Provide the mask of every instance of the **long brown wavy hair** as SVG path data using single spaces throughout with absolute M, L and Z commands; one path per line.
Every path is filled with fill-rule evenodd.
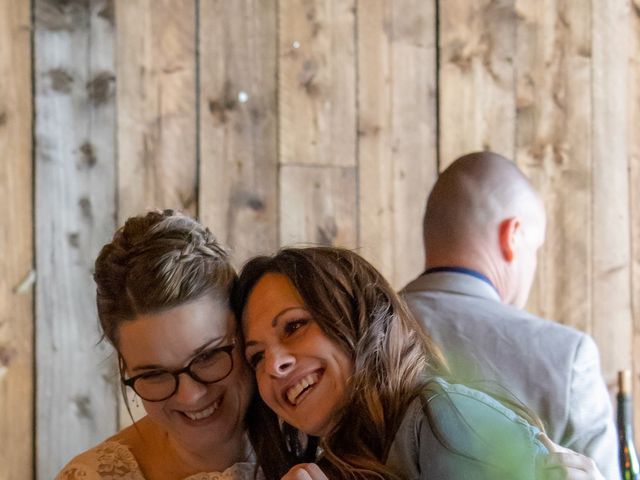
M 266 273 L 278 273 L 286 276 L 296 288 L 314 319 L 325 334 L 352 358 L 355 369 L 348 386 L 349 397 L 332 431 L 323 439 L 311 439 L 305 450 L 299 442 L 300 433 L 290 426 L 281 426 L 276 416 L 256 394 L 248 415 L 249 435 L 267 479 L 279 479 L 293 465 L 302 461 L 313 461 L 317 440 L 323 452 L 321 466 L 330 478 L 365 479 L 393 479 L 398 478 L 384 464 L 392 442 L 408 405 L 422 392 L 430 377 L 445 372 L 445 362 L 439 350 L 413 317 L 405 304 L 379 272 L 368 262 L 352 251 L 329 247 L 286 248 L 269 257 L 257 257 L 248 262 L 243 269 L 232 299 L 237 318 L 242 319 L 243 309 L 254 286 Z

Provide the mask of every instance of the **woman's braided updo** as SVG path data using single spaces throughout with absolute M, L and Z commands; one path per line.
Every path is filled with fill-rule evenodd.
M 149 212 L 145 215 L 132 217 L 114 234 L 112 241 L 103 247 L 95 263 L 94 279 L 97 286 L 97 310 L 103 334 L 117 349 L 119 326 L 124 322 L 134 320 L 137 315 L 162 311 L 199 298 L 206 293 L 212 294 L 222 302 L 227 303 L 233 285 L 237 277 L 226 249 L 219 244 L 211 232 L 195 220 L 181 213 L 171 210 Z

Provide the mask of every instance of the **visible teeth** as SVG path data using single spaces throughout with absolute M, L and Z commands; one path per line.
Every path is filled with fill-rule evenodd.
M 298 383 L 291 387 L 286 393 L 288 401 L 294 405 L 296 405 L 298 396 L 308 387 L 317 383 L 319 377 L 317 373 L 312 373 L 298 381 Z
M 184 412 L 185 415 L 192 420 L 198 420 L 206 418 L 212 415 L 217 409 L 219 405 L 219 402 L 216 403 L 209 407 L 199 412 Z

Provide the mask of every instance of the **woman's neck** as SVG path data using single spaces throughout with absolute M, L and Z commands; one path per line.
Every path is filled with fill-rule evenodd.
M 236 463 L 247 461 L 250 454 L 250 449 L 248 440 L 244 432 L 238 432 L 234 437 L 225 439 L 221 442 L 217 443 L 212 443 L 199 449 L 193 448 L 189 445 L 184 445 L 173 437 L 165 433 L 165 444 L 167 453 L 174 460 L 173 463 L 183 466 L 189 471 L 184 473 L 186 476 L 202 472 L 222 472 Z
M 146 478 L 155 480 L 172 479 L 181 479 L 202 472 L 222 472 L 236 463 L 246 461 L 250 455 L 250 447 L 244 431 L 239 431 L 231 438 L 226 438 L 219 443 L 204 445 L 197 448 L 191 445 L 185 445 L 171 435 L 146 416 L 132 426 L 115 435 L 128 444 Z

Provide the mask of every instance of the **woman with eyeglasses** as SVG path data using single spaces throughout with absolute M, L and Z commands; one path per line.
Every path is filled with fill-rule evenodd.
M 123 384 L 133 389 L 142 401 L 147 416 L 74 459 L 59 474 L 57 479 L 101 479 L 153 480 L 160 479 L 205 480 L 241 480 L 254 478 L 255 465 L 245 431 L 244 417 L 253 391 L 253 383 L 243 360 L 243 348 L 238 339 L 235 320 L 228 306 L 230 292 L 237 278 L 226 251 L 207 229 L 191 218 L 170 210 L 130 218 L 115 234 L 111 242 L 104 246 L 95 263 L 98 315 L 103 334 L 116 350 Z

